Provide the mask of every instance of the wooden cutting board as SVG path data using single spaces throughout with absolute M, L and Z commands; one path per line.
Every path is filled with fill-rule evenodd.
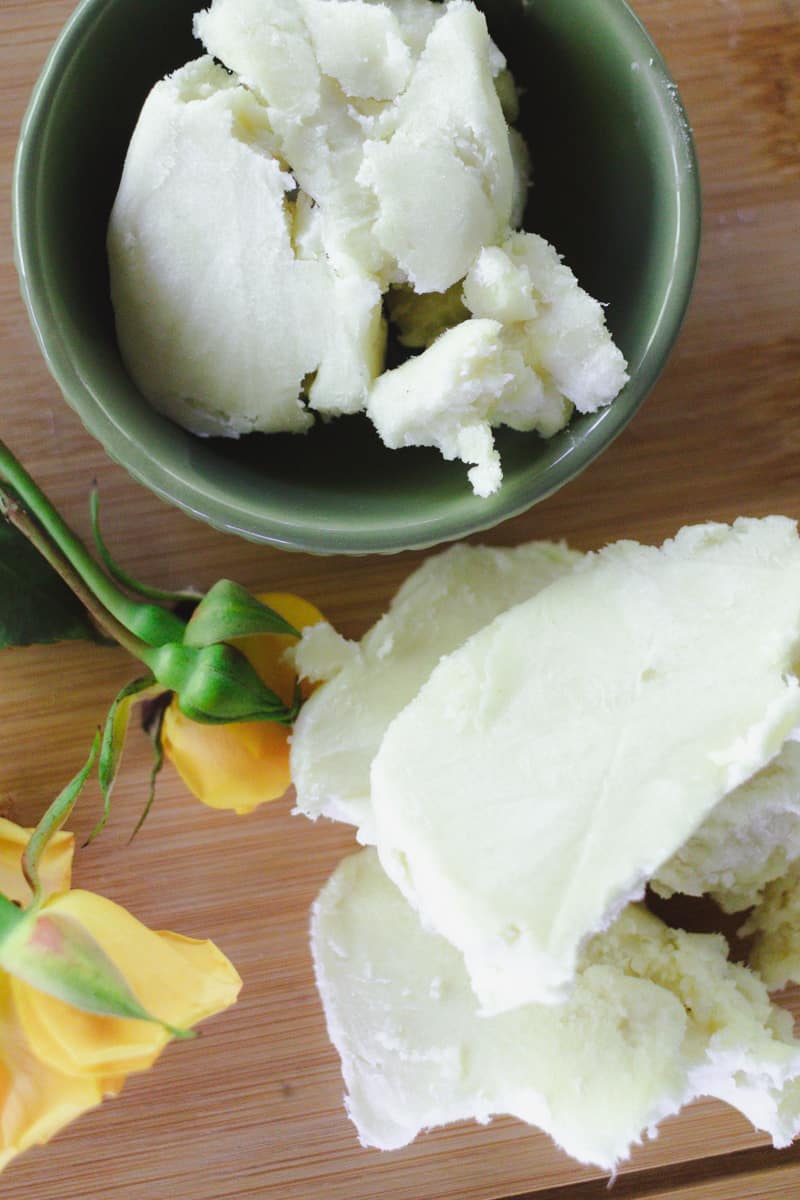
M 336 863 L 354 844 L 347 828 L 292 818 L 289 798 L 244 819 L 210 812 L 191 800 L 173 771 L 165 770 L 148 827 L 131 847 L 126 843 L 145 795 L 149 752 L 142 733 L 133 732 L 107 834 L 77 858 L 76 881 L 123 903 L 149 924 L 215 939 L 235 961 L 246 981 L 240 1004 L 206 1026 L 200 1041 L 170 1047 L 154 1071 L 128 1082 L 121 1098 L 82 1118 L 47 1147 L 19 1159 L 0 1177 L 0 1200 L 255 1200 L 496 1200 L 501 1197 L 583 1200 L 607 1195 L 604 1176 L 573 1164 L 542 1135 L 506 1118 L 484 1128 L 465 1124 L 425 1136 L 405 1151 L 384 1155 L 361 1149 L 342 1109 L 342 1081 L 316 997 L 307 948 L 308 905 Z M 691 310 L 668 368 L 641 413 L 610 450 L 568 488 L 523 516 L 483 536 L 491 544 L 508 545 L 535 537 L 566 538 L 582 549 L 622 537 L 658 542 L 687 522 L 780 512 L 800 518 L 800 5 L 797 0 L 639 0 L 638 8 L 679 83 L 697 139 L 705 194 L 705 229 L 700 271 Z M 111 464 L 65 405 L 39 357 L 17 289 L 9 230 L 9 199 L 13 154 L 24 105 L 50 45 L 72 9 L 71 0 L 1 0 L 0 7 L 0 297 L 0 436 L 8 440 L 79 532 L 88 533 L 86 491 L 95 477 L 103 495 L 104 530 L 118 557 L 133 573 L 166 586 L 209 585 L 222 574 L 253 587 L 296 591 L 316 600 L 344 635 L 360 636 L 421 556 L 318 559 L 263 549 L 213 531 L 164 505 Z M 80 765 L 96 725 L 132 667 L 122 651 L 70 645 L 0 655 L 0 795 L 12 795 L 20 818 L 30 823 Z M 734 1200 L 800 1197 L 800 1146 L 776 1154 L 735 1112 L 703 1101 L 664 1125 L 659 1138 L 639 1148 L 615 1185 L 616 1197 Z M 75 814 L 74 829 L 85 834 L 96 819 L 99 797 L 93 788 Z M 800 993 L 787 993 L 786 1002 L 800 1013 Z

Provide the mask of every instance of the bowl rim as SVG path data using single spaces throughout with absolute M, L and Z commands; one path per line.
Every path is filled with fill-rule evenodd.
M 117 421 L 81 371 L 54 310 L 42 264 L 38 221 L 30 216 L 26 193 L 34 197 L 42 160 L 39 133 L 43 129 L 65 65 L 89 23 L 99 19 L 116 0 L 81 0 L 54 42 L 34 87 L 20 130 L 12 178 L 12 224 L 14 255 L 21 291 L 40 351 L 64 398 L 106 453 L 135 479 L 165 501 L 222 532 L 233 532 L 248 540 L 285 549 L 324 555 L 386 554 L 421 549 L 482 532 L 527 510 L 579 475 L 616 439 L 644 402 L 664 368 L 687 312 L 697 271 L 702 227 L 702 199 L 699 166 L 691 126 L 676 84 L 645 25 L 625 0 L 614 0 L 606 8 L 616 33 L 648 52 L 647 69 L 662 92 L 665 124 L 672 124 L 683 154 L 672 153 L 672 176 L 678 212 L 672 250 L 672 269 L 661 307 L 637 369 L 635 393 L 628 393 L 629 384 L 611 405 L 592 416 L 589 432 L 569 446 L 570 472 L 566 481 L 556 469 L 566 454 L 547 465 L 541 473 L 485 500 L 473 496 L 465 479 L 465 503 L 441 515 L 424 518 L 408 513 L 404 520 L 378 530 L 368 523 L 355 529 L 351 521 L 344 530 L 333 522 L 324 528 L 316 522 L 256 509 L 188 470 L 155 459 L 146 443 Z

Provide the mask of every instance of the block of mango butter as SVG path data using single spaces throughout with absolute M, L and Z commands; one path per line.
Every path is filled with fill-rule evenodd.
M 530 596 L 570 569 L 581 557 L 563 544 L 535 542 L 509 549 L 459 544 L 425 560 L 406 580 L 393 599 L 388 612 L 355 644 L 338 639 L 328 625 L 317 625 L 306 630 L 295 653 L 296 666 L 303 676 L 327 680 L 304 704 L 292 732 L 291 773 L 297 796 L 297 810 L 314 819 L 324 816 L 357 825 L 359 841 L 374 841 L 369 776 L 371 762 L 392 719 L 414 696 L 443 654 L 449 653 L 505 609 Z
M 461 951 L 483 1011 L 494 1014 L 530 1002 L 559 1002 L 571 993 L 579 952 L 588 938 L 605 927 L 701 826 L 722 798 L 769 763 L 800 724 L 800 688 L 796 674 L 800 625 L 800 542 L 795 524 L 783 517 L 687 527 L 659 549 L 622 541 L 584 558 L 572 571 L 498 618 L 441 661 L 417 694 L 389 726 L 371 767 L 371 793 L 380 861 L 426 923 Z
M 419 917 L 385 875 L 373 850 L 364 850 L 341 863 L 313 906 L 311 941 L 317 980 L 331 1038 L 340 1055 L 347 1090 L 346 1105 L 363 1145 L 389 1150 L 407 1144 L 422 1130 L 471 1117 L 485 1123 L 495 1114 L 509 1113 L 544 1130 L 574 1158 L 611 1171 L 656 1124 L 699 1095 L 715 1096 L 738 1108 L 779 1146 L 787 1145 L 800 1127 L 800 1043 L 793 1040 L 791 1015 L 772 1005 L 762 982 L 745 967 L 728 962 L 724 938 L 670 929 L 640 906 L 630 906 L 584 949 L 571 998 L 560 1006 L 530 1004 L 492 1018 L 481 1015 L 461 956 L 447 941 L 422 926 Z

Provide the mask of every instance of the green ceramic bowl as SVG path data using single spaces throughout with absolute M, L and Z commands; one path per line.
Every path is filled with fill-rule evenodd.
M 129 138 L 148 90 L 160 77 L 202 51 L 191 35 L 191 16 L 202 0 L 83 0 L 58 39 L 36 87 L 22 130 L 15 172 L 15 242 L 23 293 L 44 355 L 67 400 L 108 453 L 157 494 L 218 528 L 278 546 L 319 553 L 389 552 L 432 545 L 493 526 L 549 495 L 588 465 L 625 426 L 650 390 L 664 364 L 687 306 L 696 264 L 700 222 L 699 181 L 691 134 L 673 82 L 643 26 L 623 0 L 489 0 L 483 5 L 493 34 L 524 91 L 520 126 L 531 148 L 535 174 L 525 226 L 554 242 L 588 291 L 606 303 L 608 324 L 630 363 L 631 382 L 607 410 L 577 419 L 552 440 L 500 430 L 498 439 L 506 475 L 500 492 L 485 500 L 471 494 L 463 464 L 444 463 L 434 449 L 385 450 L 365 418 L 350 418 L 315 428 L 308 436 L 256 435 L 238 440 L 194 438 L 150 409 L 126 373 L 118 352 L 106 269 L 105 231 Z

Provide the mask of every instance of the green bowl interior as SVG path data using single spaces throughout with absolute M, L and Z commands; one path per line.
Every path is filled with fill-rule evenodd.
M 150 409 L 125 372 L 116 344 L 105 257 L 105 230 L 131 132 L 149 87 L 162 75 L 203 51 L 191 34 L 191 17 L 199 0 L 84 0 L 59 39 L 34 93 L 20 142 L 15 185 L 15 232 L 22 287 L 42 348 L 65 396 L 110 454 L 156 492 L 216 526 L 279 545 L 321 552 L 386 551 L 428 545 L 492 525 L 551 493 L 589 463 L 622 428 L 652 387 L 677 332 L 692 288 L 699 229 L 699 185 L 690 134 L 671 79 L 642 26 L 622 0 L 531 0 L 524 6 L 498 0 L 482 3 L 492 32 L 524 92 L 519 125 L 531 149 L 535 175 L 525 225 L 554 242 L 587 290 L 607 304 L 607 322 L 630 364 L 631 382 L 607 411 L 574 419 L 568 429 L 546 442 L 535 435 L 498 431 L 505 478 L 499 493 L 485 501 L 471 495 L 463 464 L 445 463 L 433 449 L 385 450 L 365 418 L 350 418 L 316 426 L 307 436 L 255 435 L 238 440 L 194 438 Z

